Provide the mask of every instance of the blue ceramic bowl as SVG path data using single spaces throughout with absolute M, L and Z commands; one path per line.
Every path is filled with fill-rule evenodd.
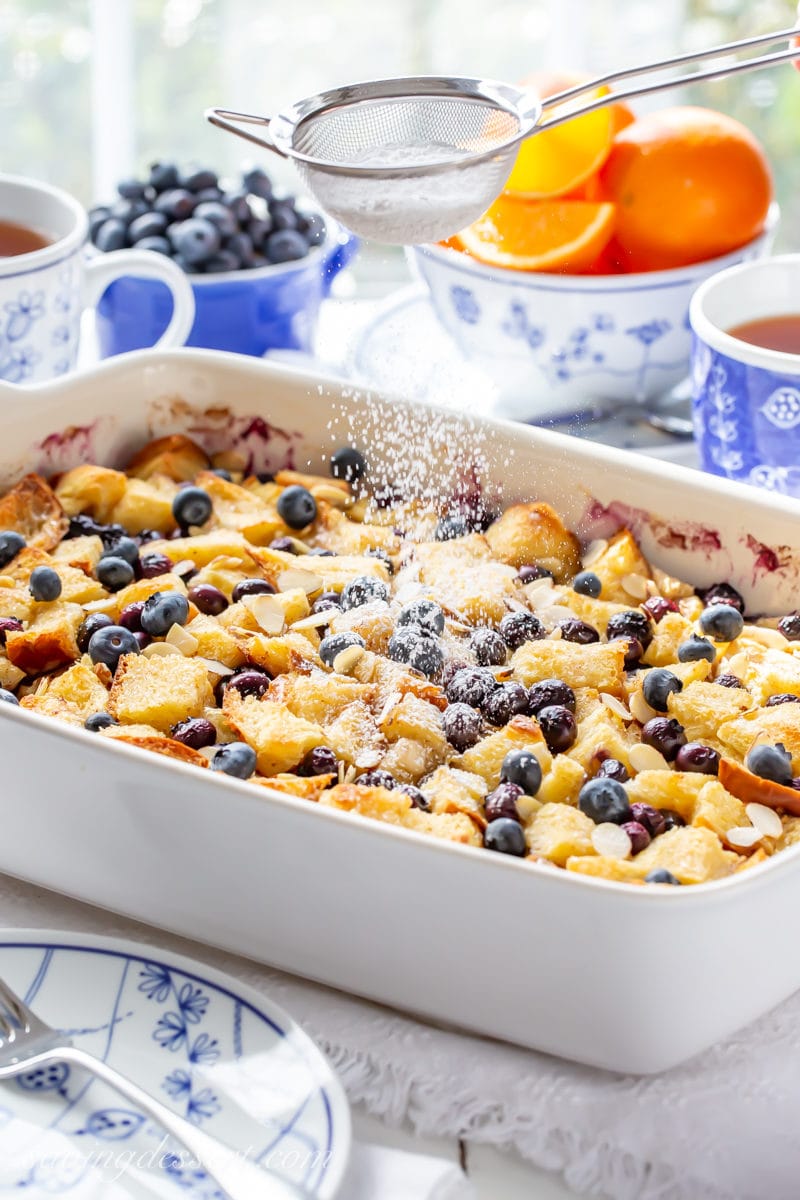
M 800 355 L 774 351 L 742 341 L 727 332 L 746 322 L 775 316 L 800 314 L 800 253 L 743 264 L 723 271 L 706 281 L 695 293 L 691 302 L 693 419 L 701 463 L 705 471 L 800 498 Z
M 310 352 L 320 306 L 338 272 L 351 261 L 359 245 L 355 237 L 329 221 L 329 235 L 322 245 L 312 249 L 305 259 L 248 270 L 190 277 L 196 305 L 195 321 L 185 345 L 259 356 L 272 349 L 289 349 Z M 171 293 L 163 283 L 125 275 L 111 284 L 97 305 L 97 336 L 102 358 L 153 345 L 168 324 L 172 309 Z

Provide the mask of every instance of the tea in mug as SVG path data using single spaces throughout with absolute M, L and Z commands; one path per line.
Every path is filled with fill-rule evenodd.
M 770 350 L 800 355 L 800 312 L 756 319 L 743 323 L 728 330 L 730 335 L 740 340 L 756 346 Z
M 52 239 L 45 236 L 38 231 L 17 223 L 0 219 L 0 258 L 9 257 L 28 253 L 39 250 L 51 244 Z

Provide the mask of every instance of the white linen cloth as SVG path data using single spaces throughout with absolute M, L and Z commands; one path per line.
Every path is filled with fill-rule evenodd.
M 737 1035 L 679 1068 L 652 1078 L 618 1076 L 488 1040 L 430 1026 L 378 1006 L 60 897 L 0 875 L 0 926 L 46 928 L 103 934 L 151 943 L 200 959 L 265 992 L 289 1011 L 328 1054 L 352 1100 L 394 1125 L 407 1120 L 420 1134 L 512 1147 L 536 1166 L 560 1172 L 576 1193 L 622 1200 L 796 1200 L 800 1192 L 800 994 Z M 343 1190 L 343 1200 L 462 1200 L 470 1195 L 457 1168 L 432 1160 L 440 1175 L 426 1177 L 417 1157 L 387 1151 L 385 1177 L 381 1177 L 380 1151 L 355 1158 L 353 1191 Z M 420 1170 L 416 1192 L 403 1184 Z M 587 1021 L 591 1021 L 591 997 L 587 995 Z M 498 1004 L 502 1003 L 502 981 L 498 981 Z

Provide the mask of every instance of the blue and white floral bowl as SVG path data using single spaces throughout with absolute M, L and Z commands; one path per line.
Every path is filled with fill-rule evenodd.
M 436 245 L 414 246 L 409 252 L 413 266 L 427 286 L 439 321 L 458 344 L 463 354 L 493 380 L 500 394 L 499 412 L 512 418 L 538 420 L 623 401 L 645 401 L 666 393 L 688 375 L 691 343 L 688 310 L 691 294 L 706 278 L 727 267 L 766 254 L 772 241 L 779 214 L 774 205 L 765 229 L 756 239 L 731 254 L 678 269 L 640 274 L 584 276 L 515 271 L 487 266 L 459 251 Z

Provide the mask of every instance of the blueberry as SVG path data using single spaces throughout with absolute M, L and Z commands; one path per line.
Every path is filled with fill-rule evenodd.
M 165 215 L 170 222 L 184 222 L 190 218 L 197 204 L 196 197 L 186 189 L 177 187 L 160 192 L 154 203 L 154 210 Z
M 270 676 L 260 669 L 254 668 L 245 668 L 228 677 L 224 684 L 224 691 L 231 687 L 243 696 L 253 695 L 259 698 L 265 694 L 269 687 L 271 680 Z
M 176 265 L 187 275 L 195 275 L 202 274 L 204 269 L 203 265 L 198 263 L 189 262 L 184 256 L 179 253 L 174 253 L 172 257 Z
M 439 604 L 432 600 L 424 598 L 412 601 L 404 606 L 397 615 L 397 626 L 414 626 L 431 635 L 439 635 L 443 633 L 445 628 L 445 615 Z
M 534 716 L 546 706 L 557 705 L 565 707 L 574 713 L 576 705 L 575 693 L 567 684 L 560 680 L 551 678 L 543 680 L 531 686 L 528 693 L 529 699 L 529 710 Z
M 84 728 L 91 732 L 98 732 L 101 730 L 117 724 L 114 718 L 106 711 L 99 711 L 86 718 L 84 722 Z
M 137 244 L 144 238 L 160 237 L 165 234 L 169 222 L 166 214 L 150 211 L 136 218 L 131 224 L 128 231 L 128 238 L 132 243 Z
M 610 822 L 620 825 L 632 819 L 626 789 L 616 780 L 604 777 L 596 777 L 583 785 L 578 796 L 578 807 L 597 824 Z
M 288 232 L 297 233 L 300 219 L 290 199 L 271 199 L 268 204 L 269 213 L 272 219 L 274 229 L 278 232 Z M 306 240 L 302 237 L 303 245 L 307 246 Z
M 407 665 L 429 677 L 441 669 L 444 662 L 444 654 L 437 640 L 419 628 L 412 626 L 404 626 L 395 630 L 390 639 L 388 649 L 388 655 L 393 660 Z
M 332 667 L 336 658 L 342 651 L 351 646 L 365 647 L 365 641 L 359 634 L 347 631 L 329 635 L 321 640 L 318 650 L 319 656 L 325 665 Z
M 130 631 L 121 626 L 111 625 L 100 628 L 94 632 L 88 642 L 88 653 L 93 663 L 106 665 L 113 673 L 116 669 L 120 658 L 126 654 L 136 654 L 140 653 L 140 647 L 135 635 Z
M 583 645 L 597 642 L 601 639 L 598 631 L 591 625 L 577 618 L 568 618 L 557 623 L 561 631 L 561 636 L 563 640 Z
M 171 737 L 182 744 L 198 750 L 216 743 L 217 732 L 213 723 L 203 718 L 190 718 L 177 723 L 171 730 Z
M 619 782 L 624 783 L 630 778 L 628 770 L 622 762 L 613 758 L 607 758 L 601 763 L 596 772 L 596 777 L 603 777 L 615 779 Z
M 389 587 L 385 582 L 373 576 L 359 576 L 348 581 L 341 594 L 341 606 L 344 611 L 348 611 L 375 601 L 388 602 L 390 594 Z
M 17 698 L 12 692 L 7 689 L 0 687 L 0 703 L 6 703 L 19 706 L 19 702 Z
M 567 707 L 559 705 L 549 705 L 539 710 L 536 716 L 548 747 L 553 754 L 565 752 L 573 745 L 577 737 L 577 723 L 572 713 Z
M 651 719 L 643 726 L 641 736 L 642 742 L 658 750 L 669 763 L 675 760 L 681 748 L 687 744 L 686 736 L 682 725 L 673 718 L 659 716 Z
M 689 638 L 678 647 L 677 655 L 680 662 L 687 662 L 703 660 L 714 662 L 718 653 L 710 641 L 695 634 L 691 634 Z
M 169 242 L 165 237 L 159 236 L 143 237 L 136 245 L 138 249 L 147 250 L 152 252 L 161 254 L 168 257 L 172 257 L 172 248 Z
M 203 526 L 211 516 L 213 509 L 211 497 L 205 489 L 194 486 L 183 488 L 176 494 L 172 503 L 172 512 L 175 520 L 182 529 L 187 529 L 192 526 Z
M 653 621 L 657 624 L 670 612 L 680 612 L 677 605 L 673 600 L 658 596 L 654 596 L 647 599 L 642 606 Z
M 633 855 L 637 855 L 647 847 L 651 841 L 651 836 L 648 830 L 640 823 L 634 819 L 623 823 L 621 827 L 629 836 L 631 843 L 631 850 Z
M 245 780 L 250 778 L 255 771 L 256 763 L 256 753 L 246 742 L 231 742 L 221 746 L 210 761 L 209 765 L 211 770 L 225 773 L 234 777 Z
M 330 472 L 333 478 L 342 479 L 349 483 L 358 482 L 366 472 L 366 461 L 360 451 L 350 446 L 343 446 L 338 449 L 330 456 Z
M 124 558 L 117 555 L 105 555 L 98 561 L 96 568 L 96 578 L 109 591 L 116 592 L 132 583 L 135 577 L 134 567 Z
M 320 245 L 325 241 L 326 235 L 326 228 L 324 220 L 317 214 L 309 214 L 303 218 L 303 224 L 302 231 L 309 245 L 313 247 Z
M 606 633 L 607 639 L 611 641 L 620 638 L 635 638 L 645 650 L 652 640 L 652 631 L 651 622 L 645 614 L 638 610 L 630 610 L 613 614 L 608 622 Z
M 486 699 L 499 685 L 494 675 L 487 668 L 473 667 L 466 667 L 457 671 L 447 685 L 446 690 L 446 696 L 451 703 L 463 703 L 476 708 L 481 708 Z
M 722 686 L 730 688 L 743 688 L 743 683 L 738 677 L 731 673 L 725 673 L 716 677 L 716 679 L 712 681 L 719 686 Z
M 536 564 L 526 564 L 519 568 L 517 578 L 522 585 L 526 584 L 542 578 L 553 578 L 552 572 Z
M 635 638 L 615 638 L 614 641 L 625 642 L 625 653 L 623 664 L 626 671 L 631 671 L 640 667 L 640 661 L 644 652 L 644 648 L 639 640 Z
M 148 210 L 148 205 L 141 199 L 132 200 L 121 198 L 112 204 L 110 210 L 110 217 L 122 221 L 125 225 L 127 231 L 132 222 L 139 217 L 145 214 Z
M 91 241 L 94 242 L 97 231 L 99 228 L 110 215 L 110 208 L 106 205 L 97 205 L 88 210 L 89 226 L 89 236 Z
M 0 531 L 0 568 L 6 567 L 27 544 L 25 539 L 19 532 L 12 530 Z
M 148 187 L 146 182 L 133 178 L 118 182 L 117 187 L 117 191 L 120 197 L 127 199 L 144 199 L 146 195 Z
M 194 193 L 198 204 L 201 203 L 215 201 L 221 201 L 225 198 L 222 189 L 218 186 L 214 186 L 200 189 Z
M 516 803 L 517 799 L 523 795 L 523 789 L 513 783 L 501 781 L 499 785 L 486 796 L 484 804 L 486 820 L 491 823 L 496 820 L 505 818 L 520 822 L 520 818 Z
M 274 586 L 266 580 L 261 578 L 248 578 L 237 583 L 234 587 L 232 593 L 232 599 L 234 603 L 239 602 L 245 595 L 269 594 L 274 594 L 276 590 Z
M 189 616 L 189 606 L 187 598 L 182 593 L 174 591 L 158 592 L 150 596 L 145 602 L 141 615 L 141 624 L 144 631 L 154 637 L 166 635 L 174 624 L 184 625 Z
M 236 191 L 227 195 L 222 198 L 223 202 L 230 208 L 241 227 L 251 221 L 253 215 L 248 200 L 247 193 L 243 191 Z
M 204 265 L 220 252 L 221 236 L 217 227 L 209 221 L 198 217 L 193 216 L 178 225 L 171 234 L 171 241 L 176 251 L 184 260 L 195 265 Z
M 653 668 L 646 673 L 643 681 L 642 690 L 645 701 L 657 712 L 666 712 L 668 708 L 668 696 L 673 693 L 678 693 L 682 691 L 683 685 L 682 681 L 666 668 Z
M 255 167 L 243 173 L 242 181 L 243 185 L 247 192 L 268 201 L 272 198 L 272 184 L 270 178 L 264 169 L 260 167 Z
M 193 587 L 188 591 L 188 598 L 202 613 L 214 616 L 220 615 L 228 606 L 228 599 L 219 588 L 204 582 Z
M 322 592 L 315 600 L 312 605 L 312 614 L 318 614 L 324 612 L 330 612 L 332 617 L 337 612 L 341 611 L 341 599 L 340 595 L 334 592 Z
M 76 639 L 79 650 L 85 654 L 88 650 L 89 642 L 93 634 L 99 630 L 114 625 L 113 620 L 107 615 L 103 613 L 92 613 L 83 620 L 77 630 Z
M 390 575 L 394 575 L 395 571 L 394 564 L 387 551 L 380 547 L 370 547 L 364 551 L 364 556 L 367 557 L 375 558 L 382 562 Z
M 23 624 L 18 618 L 11 616 L 0 617 L 0 646 L 4 646 L 6 643 L 7 634 L 11 632 L 18 632 L 23 630 Z
M 390 772 L 383 769 L 377 768 L 366 772 L 360 776 L 355 781 L 358 786 L 373 787 L 383 787 L 389 790 L 394 790 L 397 786 L 397 782 Z
M 766 699 L 765 706 L 770 707 L 793 702 L 800 702 L 800 696 L 790 693 L 774 693 Z
M 508 647 L 514 650 L 528 641 L 539 640 L 545 637 L 546 631 L 541 621 L 532 613 L 525 611 L 517 611 L 506 614 L 502 619 L 499 626 L 499 632 Z
M 505 664 L 507 655 L 507 647 L 501 635 L 497 632 L 488 628 L 482 628 L 477 630 L 471 635 L 469 645 L 479 664 L 485 666 Z
M 602 580 L 593 571 L 585 570 L 576 574 L 572 582 L 572 589 L 578 593 L 593 598 L 598 598 L 602 590 Z
M 501 684 L 486 697 L 481 706 L 482 713 L 491 724 L 498 726 L 504 726 L 514 716 L 520 714 L 528 714 L 528 697 L 527 692 L 523 685 L 515 681 L 508 681 Z
M 254 247 L 252 238 L 249 233 L 238 231 L 226 238 L 223 250 L 235 255 L 241 268 L 248 268 L 254 265 Z
M 508 818 L 500 818 L 489 823 L 484 832 L 484 845 L 488 850 L 523 857 L 527 854 L 524 832 L 518 821 Z
M 337 775 L 338 763 L 335 753 L 329 746 L 314 747 L 308 752 L 295 769 L 295 774 L 305 777 L 309 777 L 327 774 Z
M 522 749 L 509 752 L 503 759 L 500 770 L 500 777 L 501 781 L 517 785 L 524 793 L 530 796 L 535 796 L 540 788 L 542 780 L 542 772 L 540 764 L 536 756 L 532 751 Z
M 665 831 L 667 827 L 667 822 L 663 813 L 649 804 L 641 802 L 636 802 L 631 805 L 631 816 L 633 820 L 641 824 L 647 831 L 651 838 L 655 838 Z
M 430 811 L 430 804 L 427 798 L 419 788 L 411 784 L 401 782 L 396 784 L 396 789 L 408 796 L 412 802 L 412 807 L 426 811 Z
M 116 217 L 109 217 L 96 231 L 94 243 L 98 249 L 104 252 L 111 252 L 125 247 L 127 243 L 127 227 L 125 222 Z
M 778 629 L 787 640 L 794 641 L 800 640 L 800 613 L 795 612 L 782 617 L 778 623 Z
M 291 537 L 284 536 L 273 539 L 270 543 L 269 548 L 283 552 L 296 555 L 298 552 L 295 543 Z
M 659 811 L 664 823 L 664 833 L 673 828 L 683 827 L 686 823 L 684 819 L 679 813 L 674 810 L 662 807 Z
M 744 624 L 742 615 L 737 608 L 727 603 L 719 603 L 706 608 L 700 615 L 698 623 L 702 633 L 706 634 L 718 642 L 730 642 L 734 640 L 741 634 Z
M 697 742 L 688 742 L 679 749 L 675 759 L 675 768 L 679 771 L 713 775 L 718 775 L 720 757 L 717 751 L 710 747 Z
M 782 743 L 778 743 L 774 746 L 763 744 L 753 747 L 746 756 L 745 765 L 750 772 L 760 777 L 785 786 L 791 786 L 793 776 L 791 755 L 787 751 Z
M 184 174 L 181 180 L 182 186 L 195 194 L 206 188 L 214 188 L 218 186 L 218 176 L 213 170 L 201 168 L 195 168 L 187 174 Z
M 154 578 L 172 571 L 173 563 L 169 557 L 161 553 L 155 552 L 151 552 L 141 556 L 140 561 L 140 573 L 143 578 Z
M 292 229 L 278 229 L 266 238 L 265 253 L 270 263 L 279 264 L 302 259 L 308 254 L 308 244 L 302 234 Z
M 645 877 L 645 882 L 649 883 L 664 884 L 676 886 L 680 886 L 680 880 L 675 877 L 670 871 L 665 868 L 653 868 Z
M 744 600 L 740 593 L 729 583 L 721 582 L 712 585 L 701 594 L 705 607 L 714 605 L 727 604 L 736 608 L 740 613 L 744 615 L 745 605 Z
M 437 541 L 445 541 L 463 537 L 470 533 L 470 527 L 466 517 L 458 512 L 442 517 L 437 523 L 433 537 Z
M 461 753 L 473 746 L 479 741 L 483 733 L 483 721 L 480 714 L 472 707 L 463 703 L 454 703 L 449 705 L 443 714 L 442 723 L 445 736 L 454 749 Z
M 263 250 L 266 240 L 273 230 L 272 218 L 268 214 L 265 218 L 259 217 L 253 217 L 246 222 L 246 232 L 252 243 L 254 251 L 259 250 Z M 261 266 L 265 264 L 266 260 L 262 260 Z M 254 260 L 258 257 L 254 252 Z
M 154 162 L 150 166 L 149 185 L 158 193 L 177 187 L 179 180 L 179 170 L 174 164 Z
M 205 274 L 212 274 L 229 273 L 239 270 L 241 266 L 241 262 L 236 254 L 229 250 L 222 248 L 218 252 L 208 259 L 203 264 Z
M 301 530 L 313 522 L 317 516 L 317 504 L 311 492 L 306 488 L 300 485 L 292 485 L 282 492 L 277 501 L 277 510 L 279 515 L 288 527 L 295 530 Z
M 118 623 L 125 628 L 135 633 L 141 631 L 141 615 L 144 609 L 145 601 L 136 601 L 124 607 L 119 615 Z
M 34 600 L 41 602 L 53 602 L 61 595 L 62 589 L 61 579 L 55 570 L 46 566 L 37 566 L 31 573 L 29 580 L 29 590 Z

